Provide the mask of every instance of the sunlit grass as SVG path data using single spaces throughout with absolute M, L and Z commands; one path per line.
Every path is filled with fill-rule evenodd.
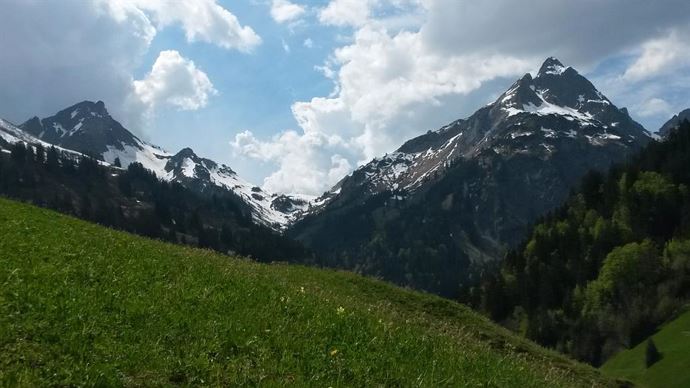
M 401 289 L 352 274 L 279 264 L 264 265 L 215 253 L 153 241 L 104 228 L 30 206 L 0 199 L 0 385 L 42 386 L 47 385 L 281 385 L 291 383 L 298 386 L 588 386 L 608 384 L 594 369 L 571 361 L 514 336 L 458 304 L 436 297 Z
M 690 386 L 690 373 L 686 370 L 690 364 L 690 311 L 686 311 L 682 315 L 665 325 L 652 337 L 657 348 L 662 355 L 662 359 L 647 368 L 645 362 L 646 340 L 632 349 L 621 352 L 609 360 L 602 368 L 605 373 L 616 377 L 625 378 L 645 387 L 661 387 L 666 388 Z

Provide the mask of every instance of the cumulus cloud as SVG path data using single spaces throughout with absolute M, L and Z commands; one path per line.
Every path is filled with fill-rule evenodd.
M 636 113 L 643 117 L 648 117 L 658 115 L 670 116 L 673 114 L 673 110 L 671 106 L 668 102 L 661 98 L 655 98 L 657 97 L 644 101 L 635 108 Z
M 250 157 L 265 162 L 273 162 L 281 164 L 281 168 L 265 179 L 263 187 L 269 191 L 295 193 L 309 193 L 318 194 L 324 190 L 325 185 L 333 184 L 350 171 L 352 167 L 346 158 L 337 152 L 347 152 L 346 146 L 338 138 L 330 138 L 322 133 L 300 133 L 290 130 L 276 135 L 269 141 L 262 141 L 258 139 L 249 130 L 237 134 L 231 145 L 235 153 Z
M 652 131 L 657 130 L 660 125 L 680 110 L 688 108 L 688 90 L 687 86 L 690 82 L 690 44 L 679 37 L 690 35 L 690 25 L 680 25 L 672 28 L 665 29 L 659 34 L 643 41 L 636 47 L 626 51 L 621 57 L 624 64 L 623 71 L 608 71 L 594 79 L 595 83 L 619 104 L 629 106 L 631 115 Z
M 364 26 L 356 32 L 353 43 L 336 50 L 325 68 L 325 73 L 333 75 L 336 87 L 333 95 L 295 103 L 291 109 L 303 133 L 290 131 L 264 142 L 244 133 L 233 141 L 235 151 L 249 157 L 263 158 L 259 155 L 272 155 L 262 160 L 276 162 L 280 168 L 264 180 L 265 188 L 280 191 L 295 191 L 319 194 L 342 178 L 342 172 L 393 149 L 406 139 L 451 120 L 452 108 L 455 96 L 467 94 L 477 89 L 485 82 L 496 78 L 523 74 L 534 66 L 530 61 L 497 55 L 484 57 L 469 55 L 445 56 L 428 50 L 419 33 L 406 31 L 390 34 L 380 26 Z
M 331 0 L 327 5 L 319 10 L 318 15 L 319 22 L 325 25 L 344 27 L 360 27 L 369 24 L 375 24 L 397 29 L 397 28 L 417 24 L 416 10 L 421 10 L 423 4 L 428 0 Z
M 157 107 L 167 105 L 182 110 L 196 110 L 205 106 L 208 102 L 209 97 L 217 93 L 207 75 L 196 67 L 194 62 L 181 56 L 176 50 L 161 51 L 151 70 L 142 80 L 133 81 L 133 96 L 149 110 L 153 110 Z
M 690 64 L 690 43 L 685 39 L 681 39 L 678 32 L 673 30 L 666 36 L 650 40 L 644 43 L 641 48 L 641 52 L 637 58 L 624 73 L 623 77 L 628 80 L 633 81 L 637 81 L 657 76 L 663 72 L 673 70 Z M 683 36 L 690 34 L 690 29 L 687 30 Z
M 27 0 L 3 2 L 3 15 L 7 16 L 0 25 L 0 85 L 0 116 L 20 122 L 34 115 L 47 115 L 76 102 L 86 99 L 106 101 L 109 110 L 126 124 L 136 129 L 140 111 L 131 110 L 131 97 L 134 89 L 133 76 L 136 69 L 140 68 L 152 41 L 160 29 L 175 25 L 182 29 L 188 41 L 204 41 L 223 48 L 248 51 L 261 41 L 250 27 L 241 26 L 234 16 L 212 0 L 181 0 L 172 2 L 152 0 L 136 0 L 48 1 Z
M 332 0 L 327 6 L 319 11 L 319 21 L 324 24 L 338 26 L 357 26 L 365 24 L 369 19 L 371 13 L 371 9 L 377 0 Z
M 214 44 L 227 49 L 237 49 L 241 51 L 248 52 L 261 43 L 261 39 L 251 27 L 242 26 L 236 16 L 218 4 L 216 0 L 195 0 L 177 1 L 155 0 L 96 0 L 105 4 L 116 18 L 136 11 L 150 16 L 151 22 L 159 28 L 175 25 L 179 25 L 184 30 L 186 38 L 190 43 L 199 41 Z
M 641 49 L 643 42 L 661 38 L 674 28 L 685 23 L 690 4 L 684 0 L 669 0 L 662 6 L 641 0 L 584 0 L 580 2 L 561 0 L 533 0 L 528 4 L 507 0 L 484 1 L 450 0 L 332 0 L 318 12 L 319 21 L 326 25 L 353 28 L 353 35 L 346 45 L 337 49 L 319 70 L 336 84 L 331 95 L 294 103 L 291 110 L 302 131 L 288 131 L 269 139 L 258 139 L 251 133 L 240 134 L 231 145 L 237 154 L 276 164 L 276 170 L 263 181 L 267 189 L 318 194 L 340 180 L 333 172 L 352 168 L 398 147 L 403 141 L 470 113 L 506 87 L 518 76 L 536 69 L 546 56 L 556 55 L 569 64 L 586 71 L 613 55 L 639 56 L 639 68 L 644 62 L 649 69 L 655 46 L 651 43 Z M 659 114 L 664 107 L 651 93 L 630 105 L 643 107 L 641 101 L 647 101 L 646 114 Z M 419 19 L 401 16 L 393 23 L 386 8 L 424 16 L 419 24 L 413 25 Z M 664 59 L 655 70 L 665 69 L 672 60 Z
M 301 5 L 293 3 L 287 0 L 273 0 L 271 6 L 270 14 L 274 21 L 281 24 L 293 21 L 301 17 L 306 11 L 305 7 Z

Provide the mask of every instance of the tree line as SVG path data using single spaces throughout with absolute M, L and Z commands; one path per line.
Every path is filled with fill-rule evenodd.
M 107 226 L 153 238 L 211 249 L 226 253 L 243 255 L 262 261 L 310 262 L 313 256 L 303 246 L 253 222 L 249 207 L 235 194 L 220 188 L 203 194 L 189 190 L 177 182 L 165 182 L 158 179 L 153 172 L 146 170 L 140 163 L 132 163 L 125 169 L 109 167 L 91 156 L 80 156 L 42 145 L 27 145 L 20 142 L 10 146 L 10 153 L 0 153 L 0 195 L 24 201 Z

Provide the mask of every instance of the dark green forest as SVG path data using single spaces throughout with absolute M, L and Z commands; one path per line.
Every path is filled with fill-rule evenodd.
M 244 202 L 229 191 L 217 189 L 201 194 L 190 190 L 175 182 L 163 182 L 139 163 L 131 163 L 126 170 L 104 166 L 94 158 L 61 152 L 54 147 L 26 146 L 22 142 L 11 146 L 11 153 L 0 153 L 0 195 L 52 209 L 103 225 L 158 239 L 201 247 L 254 258 L 260 261 L 276 261 L 309 262 L 311 254 L 298 243 L 285 238 L 265 227 L 257 225 L 252 221 L 250 210 Z
M 535 224 L 528 239 L 508 253 L 498 268 L 486 268 L 480 285 L 465 290 L 461 299 L 496 320 L 543 345 L 553 348 L 594 365 L 599 365 L 615 353 L 643 341 L 662 323 L 674 316 L 687 301 L 690 293 L 690 124 L 686 121 L 664 141 L 652 143 L 625 165 L 613 167 L 607 174 L 590 172 L 564 205 Z

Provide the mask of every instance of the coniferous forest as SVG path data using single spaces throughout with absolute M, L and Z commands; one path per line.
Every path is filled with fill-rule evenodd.
M 615 353 L 643 341 L 662 323 L 674 316 L 690 297 L 690 123 L 686 121 L 664 141 L 652 143 L 627 164 L 614 167 L 606 174 L 590 172 L 563 206 L 536 223 L 528 239 L 507 254 L 499 268 L 485 269 L 480 285 L 466 289 L 461 299 L 484 312 L 493 319 L 544 345 L 569 354 L 580 360 L 599 365 Z

